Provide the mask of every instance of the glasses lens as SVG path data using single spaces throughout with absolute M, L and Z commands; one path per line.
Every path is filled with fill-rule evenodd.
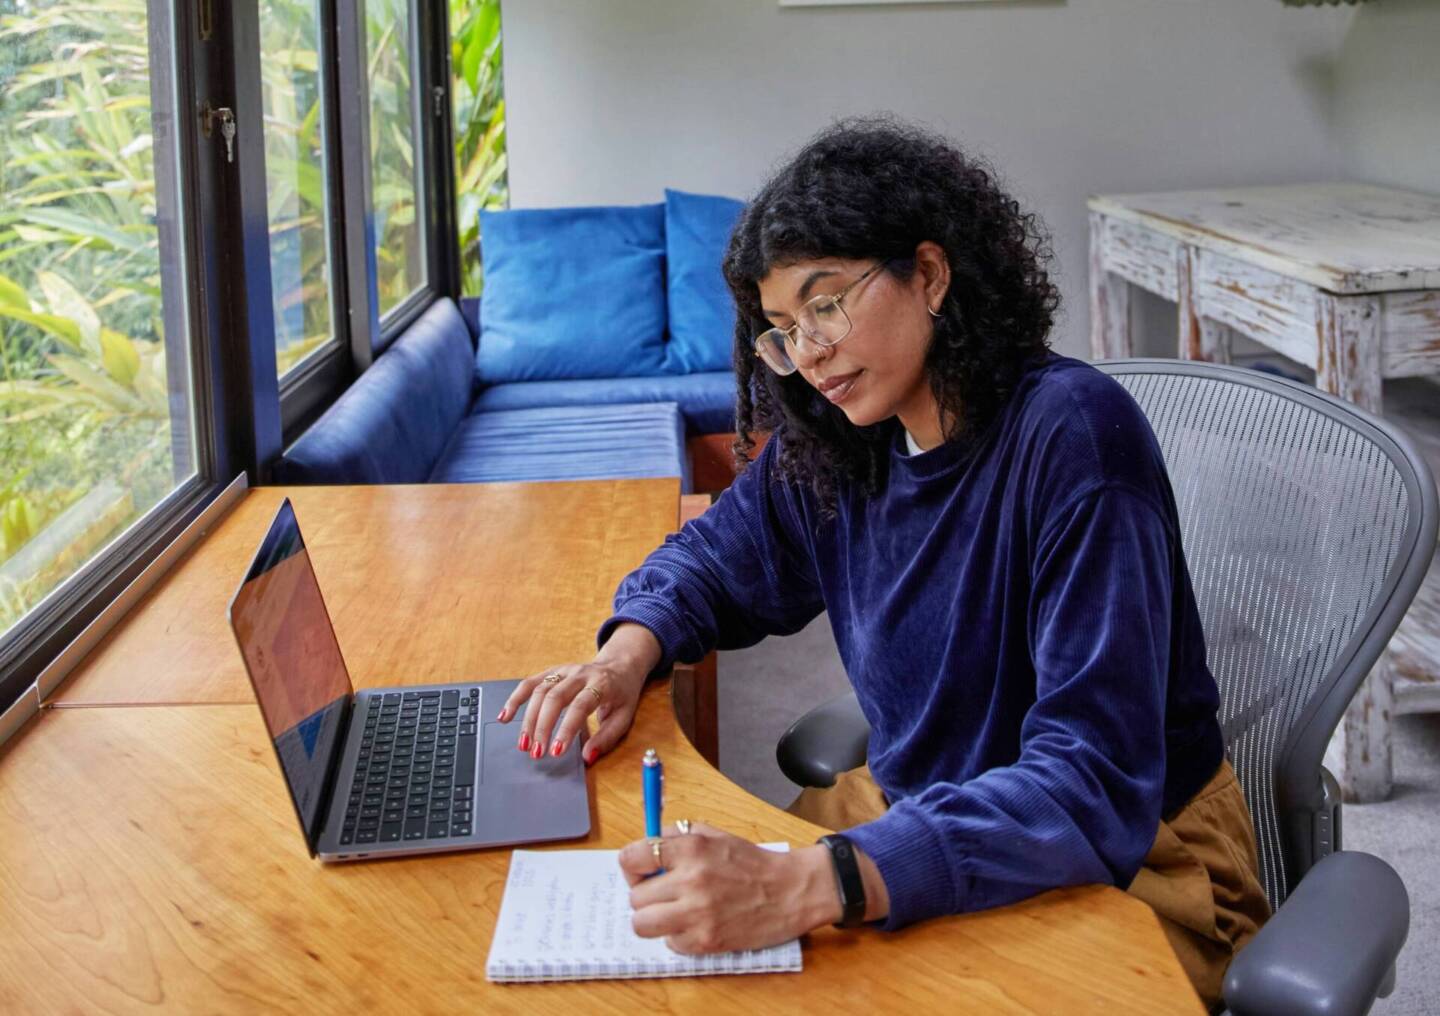
M 771 329 L 760 336 L 756 341 L 756 351 L 772 370 L 781 375 L 791 374 L 797 369 L 786 349 L 786 335 L 778 329 Z
M 843 339 L 850 332 L 851 324 L 842 307 L 832 296 L 820 296 L 803 305 L 797 318 L 801 331 L 805 333 L 806 338 L 826 346 L 834 345 Z

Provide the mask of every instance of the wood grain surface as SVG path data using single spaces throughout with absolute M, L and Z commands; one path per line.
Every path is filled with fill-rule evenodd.
M 530 674 L 557 663 L 591 658 L 595 631 L 608 615 L 617 583 L 677 526 L 679 487 L 675 479 L 580 482 L 253 489 L 223 523 L 165 578 L 50 698 L 56 704 L 252 703 L 254 698 L 225 612 L 283 496 L 290 496 L 354 687 L 493 679 Z
M 483 970 L 508 868 L 509 849 L 325 866 L 309 858 L 257 710 L 249 706 L 162 706 L 48 711 L 0 755 L 0 894 L 0 1011 L 9 1012 L 502 1012 L 901 1011 L 963 1004 L 965 1011 L 1007 1013 L 1199 1013 L 1200 1007 L 1148 907 L 1118 890 L 1094 887 L 1063 891 L 990 913 L 935 920 L 897 933 L 820 931 L 806 937 L 804 973 L 643 981 L 501 986 L 485 982 Z M 692 816 L 754 840 L 810 843 L 821 831 L 747 794 L 701 760 L 672 722 L 664 681 L 649 687 L 630 737 L 589 771 L 594 830 L 586 841 L 556 846 L 618 847 L 644 834 L 639 797 L 639 756 L 653 746 L 667 762 L 667 819 Z
M 258 710 L 251 700 L 222 611 L 280 497 L 279 490 L 256 490 L 129 618 L 60 697 L 112 706 L 47 709 L 0 752 L 0 1012 L 486 1012 L 685 1013 L 960 1009 L 989 1013 L 1199 1013 L 1201 1007 L 1148 906 L 1113 888 L 1084 886 L 991 912 L 935 920 L 895 933 L 823 929 L 806 937 L 804 973 L 557 984 L 492 985 L 483 972 L 509 862 L 509 848 L 325 866 L 309 857 Z M 356 682 L 502 677 L 587 652 L 618 578 L 677 525 L 678 489 L 673 480 L 513 487 L 316 489 L 292 492 Z M 664 680 L 647 687 L 630 736 L 588 771 L 593 827 L 588 838 L 551 848 L 617 848 L 642 835 L 639 758 L 651 746 L 667 761 L 667 819 L 698 818 L 752 840 L 812 843 L 820 830 L 750 795 L 704 761 L 679 730 Z

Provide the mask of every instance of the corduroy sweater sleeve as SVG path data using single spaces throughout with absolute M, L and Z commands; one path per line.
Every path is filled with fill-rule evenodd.
M 847 833 L 876 864 L 889 891 L 890 911 L 884 927 L 894 929 L 928 917 L 990 908 L 1061 886 L 1096 882 L 1126 887 L 1139 869 L 1157 828 L 1165 771 L 1165 701 L 1170 635 L 1172 554 L 1179 552 L 1164 517 L 1149 495 L 1113 482 L 1083 493 L 1050 517 L 1034 551 L 1028 632 L 1037 685 L 1036 698 L 1023 720 L 1018 760 L 961 783 L 939 782 L 896 802 L 885 815 Z
M 703 515 L 670 536 L 621 582 L 614 599 L 614 614 L 600 628 L 596 641 L 602 646 L 619 623 L 632 622 L 648 627 L 660 643 L 663 655 L 656 671 L 666 669 L 676 660 L 693 663 L 713 648 L 741 648 L 755 644 L 767 635 L 796 633 L 824 609 L 806 532 L 806 515 L 799 493 L 788 483 L 773 481 L 771 473 L 779 437 L 770 440 L 757 459 Z

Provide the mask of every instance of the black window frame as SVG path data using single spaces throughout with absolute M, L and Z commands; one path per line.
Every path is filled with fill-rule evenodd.
M 416 127 L 417 211 L 426 258 L 425 282 L 382 316 L 380 312 L 372 204 L 373 182 L 369 153 L 370 105 L 363 1 L 344 5 L 321 0 L 331 20 L 323 33 L 333 40 L 333 56 L 321 58 L 328 77 L 327 97 L 333 104 L 335 130 L 326 138 L 340 157 L 331 163 L 332 228 L 339 250 L 333 275 L 349 297 L 337 319 L 345 322 L 345 342 L 349 355 L 349 371 L 331 369 L 332 387 L 308 405 L 305 414 L 285 408 L 287 445 L 385 349 L 438 298 L 459 296 L 459 256 L 454 211 L 454 178 L 450 111 L 448 9 L 444 3 L 409 0 L 412 107 Z
M 316 0 L 317 24 L 317 56 L 320 69 L 321 120 L 323 144 L 328 155 L 325 160 L 327 204 L 327 244 L 330 270 L 332 338 L 278 381 L 283 444 L 288 445 L 338 397 L 360 372 L 351 354 L 350 294 L 357 281 L 347 275 L 347 236 L 354 227 L 343 211 L 346 197 L 337 167 L 349 160 L 341 159 L 342 88 L 337 68 L 341 42 L 336 26 L 338 3 L 334 0 Z M 273 321 L 269 321 L 270 343 L 274 345 Z

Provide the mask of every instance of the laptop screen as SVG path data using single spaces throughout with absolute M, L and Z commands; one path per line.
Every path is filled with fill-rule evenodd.
M 320 833 L 332 758 L 341 745 L 353 689 L 289 499 L 282 503 L 231 606 L 228 615 L 312 854 Z

